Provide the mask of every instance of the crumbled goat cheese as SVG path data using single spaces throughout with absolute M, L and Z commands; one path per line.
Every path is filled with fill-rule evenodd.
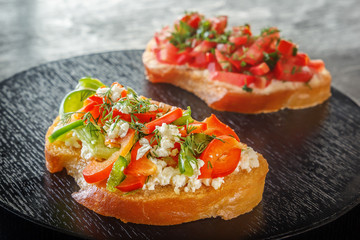
M 211 186 L 216 190 L 220 188 L 222 184 L 223 182 L 224 184 L 224 179 L 223 177 L 219 177 L 219 178 L 212 179 Z
M 125 90 L 126 90 L 126 89 L 122 87 L 118 87 L 120 86 L 116 84 L 112 86 L 111 91 L 112 91 L 111 95 L 111 99 L 114 103 L 115 102 L 121 97 L 121 93 Z
M 110 139 L 114 139 L 120 137 L 120 138 L 125 137 L 130 127 L 128 123 L 124 121 L 119 121 L 111 124 L 110 127 L 104 127 Z M 105 126 L 107 126 L 106 124 Z
M 96 94 L 100 96 L 104 96 L 109 90 L 109 88 L 99 88 L 96 90 Z
M 128 106 L 125 104 L 121 103 L 117 103 L 113 108 L 117 109 L 123 113 L 125 114 L 129 114 L 132 110 L 130 106 Z
M 247 172 L 250 172 L 252 168 L 255 168 L 259 167 L 259 162 L 257 153 L 250 147 L 246 147 L 248 148 L 242 150 L 241 156 L 241 160 L 238 165 L 234 172 L 239 172 L 241 168 L 243 170 L 247 170 Z
M 174 146 L 175 142 L 179 142 L 180 140 L 179 136 L 180 137 L 181 135 L 176 125 L 169 125 L 163 122 L 162 126 L 157 126 L 156 128 L 159 132 L 161 139 L 160 144 L 153 149 L 152 152 L 155 156 L 162 157 L 167 157 L 171 155 L 172 153 L 172 148 L 174 148 Z
M 137 154 L 136 160 L 137 160 L 143 157 L 146 153 L 147 152 L 152 149 L 152 148 L 149 142 L 146 138 L 142 138 L 139 140 L 139 144 L 142 146 L 138 149 Z
M 158 108 L 156 105 L 152 104 L 150 105 L 149 106 L 149 111 L 156 111 Z

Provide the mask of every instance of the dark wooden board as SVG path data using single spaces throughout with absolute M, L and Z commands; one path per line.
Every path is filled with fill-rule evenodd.
M 335 219 L 360 203 L 359 127 L 360 123 L 360 108 L 347 97 L 335 89 L 332 89 L 333 98 L 319 106 L 302 110 L 286 110 L 271 114 L 247 115 L 214 111 L 194 95 L 167 84 L 151 84 L 145 80 L 141 58 L 142 51 L 132 50 L 88 55 L 49 63 L 18 74 L 0 83 L 0 154 L 1 158 L 0 171 L 0 205 L 18 215 L 36 223 L 77 236 L 101 239 L 105 238 L 154 239 L 182 239 L 194 236 L 201 238 L 251 239 L 264 238 L 275 238 L 293 235 L 316 227 Z M 193 110 L 193 116 L 200 120 L 214 113 L 223 121 L 235 129 L 241 140 L 263 154 L 269 162 L 270 171 L 267 177 L 263 201 L 251 212 L 229 221 L 218 219 L 208 219 L 175 226 L 166 227 L 126 224 L 112 218 L 100 216 L 76 203 L 71 197 L 71 193 L 78 189 L 73 179 L 64 172 L 51 174 L 46 171 L 43 152 L 45 132 L 57 114 L 60 101 L 67 92 L 74 88 L 79 78 L 89 75 L 100 79 L 109 85 L 114 80 L 131 87 L 141 94 L 163 102 L 182 107 L 191 106 Z

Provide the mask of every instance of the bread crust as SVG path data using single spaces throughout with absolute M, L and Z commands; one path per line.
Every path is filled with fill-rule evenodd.
M 145 68 L 145 72 L 148 80 L 155 83 L 160 82 L 170 83 L 193 93 L 206 102 L 210 107 L 220 111 L 228 111 L 244 113 L 264 113 L 277 111 L 284 108 L 297 109 L 311 107 L 322 103 L 331 96 L 331 74 L 325 69 L 319 73 L 315 74 L 313 78 L 307 83 L 285 82 L 274 80 L 266 89 L 260 89 L 256 88 L 250 93 L 245 91 L 240 87 L 217 81 L 211 81 L 209 71 L 190 67 L 184 65 L 180 66 L 160 63 L 156 60 L 156 56 L 152 50 L 156 44 L 153 38 L 148 44 L 142 58 Z
M 225 177 L 224 182 L 217 191 L 212 187 L 203 186 L 194 192 L 187 192 L 181 191 L 180 195 L 176 194 L 172 186 L 156 186 L 154 190 L 140 190 L 127 194 L 120 192 L 113 193 L 106 190 L 106 181 L 102 181 L 95 184 L 89 184 L 84 181 L 82 174 L 82 170 L 87 164 L 86 160 L 81 158 L 80 150 L 66 146 L 62 141 L 49 142 L 47 137 L 51 134 L 59 119 L 57 118 L 46 134 L 45 155 L 47 169 L 52 173 L 60 171 L 66 167 L 68 174 L 73 176 L 80 187 L 79 191 L 72 194 L 73 198 L 79 203 L 101 215 L 114 217 L 119 219 L 124 222 L 129 222 L 141 224 L 160 225 L 173 225 L 218 216 L 226 220 L 231 219 L 240 215 L 248 212 L 258 205 L 262 198 L 266 175 L 268 171 L 268 164 L 261 154 L 258 154 L 259 163 L 259 167 L 252 169 L 249 173 L 245 170 L 240 170 L 240 172 L 231 174 Z

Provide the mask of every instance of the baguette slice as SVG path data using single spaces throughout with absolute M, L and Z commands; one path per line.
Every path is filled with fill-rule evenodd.
M 65 167 L 68 174 L 74 177 L 80 188 L 80 190 L 72 195 L 75 200 L 79 203 L 101 215 L 114 217 L 119 219 L 124 222 L 129 222 L 141 224 L 160 225 L 173 225 L 218 216 L 226 220 L 231 219 L 252 210 L 261 201 L 265 182 L 265 178 L 268 171 L 268 164 L 261 154 L 258 153 L 259 167 L 253 169 L 249 172 L 245 170 L 230 174 L 224 178 L 225 183 L 222 184 L 220 188 L 216 190 L 212 187 L 203 186 L 194 192 L 186 192 L 182 191 L 178 196 L 174 191 L 173 186 L 156 186 L 154 190 L 139 190 L 126 194 L 119 192 L 110 192 L 106 190 L 106 181 L 102 181 L 95 184 L 90 184 L 86 183 L 83 177 L 82 172 L 89 161 L 81 158 L 79 149 L 67 146 L 62 141 L 49 142 L 48 138 L 53 131 L 59 120 L 59 116 L 50 127 L 46 133 L 45 156 L 47 169 L 52 173 L 60 171 Z
M 153 38 L 148 44 L 142 58 L 145 68 L 145 72 L 148 80 L 154 83 L 170 83 L 193 93 L 206 102 L 212 108 L 221 111 L 228 111 L 244 113 L 261 113 L 274 112 L 285 108 L 298 109 L 314 106 L 322 103 L 331 96 L 330 90 L 331 86 L 331 76 L 328 70 L 324 69 L 320 72 L 314 75 L 312 79 L 306 84 L 301 82 L 285 82 L 277 80 L 273 80 L 269 86 L 263 89 L 257 88 L 253 88 L 253 92 L 246 92 L 240 87 L 223 82 L 210 80 L 210 72 L 206 69 L 193 68 L 186 65 L 174 65 L 159 63 L 153 50 L 156 46 L 156 42 Z

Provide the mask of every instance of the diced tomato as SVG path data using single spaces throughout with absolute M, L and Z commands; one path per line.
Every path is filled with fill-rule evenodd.
M 237 37 L 229 37 L 229 41 L 233 43 L 237 46 L 239 46 L 243 45 L 247 43 L 248 37 L 246 36 L 241 36 Z
M 209 52 L 211 48 L 212 48 L 216 47 L 217 43 L 216 42 L 212 42 L 205 40 L 203 41 L 193 49 L 193 52 Z
M 208 63 L 213 62 L 217 61 L 216 60 L 215 55 L 209 52 L 207 52 L 206 55 L 206 60 Z
M 173 64 L 175 64 L 182 65 L 190 61 L 191 60 L 191 56 L 189 55 L 190 49 L 191 48 L 188 48 L 186 49 L 180 53 L 178 55 L 176 63 Z
M 272 77 L 267 77 L 266 75 L 264 76 L 256 76 L 255 78 L 255 82 L 254 80 L 255 87 L 262 89 L 268 86 L 271 82 Z
M 285 59 L 281 59 L 283 60 L 278 61 L 274 69 L 274 75 L 276 79 L 285 81 L 306 82 L 310 80 L 312 78 L 313 74 L 312 72 L 307 70 L 303 67 L 294 65 L 289 61 Z
M 225 29 L 227 25 L 227 16 L 221 16 L 214 18 L 210 19 L 211 23 L 211 27 L 213 31 L 214 30 L 219 34 L 223 34 Z
M 218 136 L 225 135 L 231 136 L 235 138 L 238 141 L 240 141 L 239 137 L 237 135 L 234 130 L 225 124 L 220 121 L 214 114 L 211 114 L 211 116 L 205 119 L 203 122 L 207 123 L 207 129 L 204 133 L 211 136 L 212 135 Z
M 259 62 L 263 60 L 263 51 L 267 52 L 267 51 L 272 43 L 276 42 L 279 37 L 279 33 L 275 29 L 273 30 L 269 30 L 270 33 L 266 33 L 259 37 L 249 48 L 246 52 L 245 55 L 244 61 L 249 64 L 254 65 Z
M 218 43 L 220 44 L 217 44 L 216 49 L 220 51 L 221 52 L 229 54 L 232 54 L 236 49 L 237 48 L 233 45 L 226 43 L 227 44 L 222 43 Z
M 266 63 L 264 62 L 262 63 L 261 63 L 257 65 L 250 68 L 249 71 L 254 75 L 260 76 L 265 74 L 269 72 L 270 70 L 270 69 Z
M 212 178 L 223 177 L 233 172 L 236 168 L 240 160 L 241 151 L 239 143 L 235 138 L 225 135 L 221 135 L 211 141 L 206 148 L 202 153 L 199 158 L 201 159 L 206 163 L 200 169 L 201 174 L 198 178 Z
M 300 66 L 306 66 L 308 65 L 310 60 L 307 54 L 303 53 L 296 53 L 298 54 L 294 57 L 292 57 L 293 59 L 294 64 Z
M 248 85 L 254 82 L 255 79 L 254 76 L 246 75 L 247 74 L 229 72 L 219 71 L 214 71 L 216 72 L 212 72 L 210 78 L 211 80 L 224 82 L 241 87 L 245 85 L 246 84 Z
M 201 18 L 199 14 L 197 13 L 191 13 L 193 14 L 188 14 L 183 17 L 182 18 L 180 21 L 187 23 L 189 26 L 195 29 L 197 29 L 201 20 Z
M 285 56 L 291 56 L 292 54 L 293 48 L 296 47 L 292 42 L 282 39 L 281 39 L 278 46 L 278 51 Z
M 89 163 L 85 168 L 83 171 L 83 175 L 86 182 L 90 183 L 94 183 L 108 178 L 112 169 L 113 164 L 117 160 L 119 156 L 125 156 L 130 150 L 134 143 L 135 133 L 134 129 L 129 129 L 127 135 L 123 138 L 119 140 L 121 147 L 119 151 L 115 153 L 108 159 L 102 162 L 94 160 Z
M 180 108 L 176 108 L 176 109 L 169 112 L 159 118 L 156 119 L 150 122 L 146 123 L 144 129 L 143 127 L 143 131 L 145 134 L 149 134 L 151 133 L 155 130 L 156 126 L 160 126 L 164 123 L 168 124 L 171 123 L 182 116 L 183 113 L 181 109 Z
M 321 71 L 325 68 L 325 64 L 324 63 L 322 60 L 310 60 L 308 64 L 308 67 L 316 72 L 320 72 Z
M 223 70 L 222 69 L 218 62 L 216 60 L 215 62 L 211 62 L 208 64 L 208 68 L 209 72 L 219 71 Z
M 158 61 L 164 63 L 175 64 L 177 63 L 178 55 L 178 48 L 177 48 L 172 44 L 169 42 L 165 44 L 163 48 L 159 49 L 154 49 L 156 56 Z
M 251 36 L 252 34 L 250 27 L 250 25 L 245 25 L 243 26 L 235 26 L 232 28 L 233 32 L 233 34 L 237 35 L 241 34 L 239 35 L 246 35 Z
M 222 54 L 220 50 L 216 49 L 215 50 L 215 56 L 217 60 L 217 61 L 223 70 L 226 70 L 229 63 L 229 61 L 227 57 L 223 54 Z
M 140 188 L 144 185 L 147 178 L 147 176 L 141 176 L 143 175 L 138 176 L 128 175 L 126 177 L 116 188 L 123 192 L 129 192 Z
M 206 53 L 202 52 L 198 52 L 196 53 L 192 53 L 194 54 L 194 58 L 192 62 L 188 64 L 192 67 L 201 68 L 206 68 L 208 64 L 207 57 L 206 58 Z
M 167 26 L 163 28 L 160 32 L 156 32 L 154 35 L 154 38 L 158 47 L 164 44 L 168 41 L 168 39 L 171 35 L 169 31 L 169 26 Z

